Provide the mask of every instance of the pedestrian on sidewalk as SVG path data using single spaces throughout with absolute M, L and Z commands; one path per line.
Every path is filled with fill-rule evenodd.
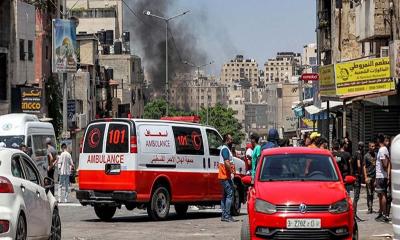
M 222 212 L 221 221 L 228 222 L 237 222 L 231 215 L 231 208 L 233 200 L 233 195 L 234 187 L 233 182 L 231 176 L 231 171 L 232 165 L 231 167 L 233 157 L 230 149 L 234 140 L 230 134 L 226 134 L 224 137 L 224 144 L 220 150 L 220 158 L 218 166 L 219 171 L 218 175 L 218 179 L 219 179 L 223 189 L 223 196 L 221 200 L 221 208 Z
M 64 202 L 68 202 L 69 189 L 70 181 L 70 176 L 72 168 L 74 168 L 74 164 L 71 155 L 68 151 L 67 146 L 64 142 L 61 147 L 62 148 L 62 152 L 59 158 L 60 164 L 60 184 L 61 190 L 59 196 L 59 201 L 60 203 L 62 199 Z
M 364 143 L 359 141 L 358 145 L 358 149 L 355 153 L 354 158 L 353 156 L 351 167 L 352 165 L 352 175 L 355 176 L 356 180 L 354 184 L 354 196 L 353 205 L 354 215 L 357 221 L 363 221 L 362 219 L 358 217 L 357 212 L 357 208 L 360 195 L 361 187 L 363 172 L 362 165 L 364 153 Z
M 253 145 L 252 159 L 251 163 L 252 169 L 251 173 L 252 179 L 254 179 L 258 161 L 261 154 L 261 147 L 259 144 L 259 135 L 257 134 L 253 134 L 250 136 L 252 147 Z
M 334 155 L 343 179 L 347 176 L 351 174 L 350 164 L 351 156 L 348 152 L 345 151 L 345 148 L 346 142 L 342 139 L 333 143 L 333 150 L 332 154 Z M 348 185 L 346 185 L 346 189 L 348 193 L 350 192 L 350 188 L 352 188 Z
M 379 213 L 375 220 L 383 222 L 389 222 L 389 219 L 387 215 L 387 210 L 386 206 L 387 202 L 387 198 L 388 176 L 388 170 L 390 159 L 388 150 L 385 144 L 385 138 L 383 134 L 379 134 L 378 138 L 379 148 L 377 156 L 376 167 L 376 186 L 375 191 L 377 192 L 379 200 L 379 207 L 380 205 Z
M 48 178 L 52 179 L 53 183 L 54 181 L 55 166 L 57 165 L 57 153 L 56 149 L 52 146 L 52 141 L 50 137 L 46 138 L 47 152 L 48 165 L 47 174 Z M 54 197 L 54 183 L 53 185 L 50 189 L 50 190 Z
M 376 166 L 375 142 L 369 142 L 368 147 L 368 152 L 364 155 L 363 168 L 364 175 L 365 179 L 367 195 L 368 214 L 372 214 L 373 212 L 373 203 L 375 188 Z
M 391 138 L 390 136 L 386 135 L 385 136 L 385 146 L 387 147 L 389 154 L 388 171 L 388 179 L 387 198 L 387 202 L 386 206 L 387 216 L 388 218 L 390 216 L 390 212 L 391 208 L 392 198 L 391 177 L 391 170 L 392 168 L 390 152 L 391 154 L 391 144 L 393 137 Z

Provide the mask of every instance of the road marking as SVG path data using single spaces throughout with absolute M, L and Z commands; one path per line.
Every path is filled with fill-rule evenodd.
M 80 207 L 83 206 L 79 203 L 58 203 L 58 206 L 65 207 Z

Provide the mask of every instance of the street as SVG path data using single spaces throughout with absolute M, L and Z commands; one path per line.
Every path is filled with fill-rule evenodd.
M 241 221 L 247 216 L 245 207 L 243 207 L 241 216 L 237 217 L 240 221 L 233 223 L 220 222 L 219 205 L 215 209 L 195 210 L 189 210 L 187 219 L 177 219 L 172 206 L 170 212 L 170 217 L 168 221 L 154 222 L 149 219 L 145 210 L 139 210 L 129 211 L 124 208 L 118 210 L 115 216 L 111 222 L 100 222 L 96 216 L 92 207 L 84 207 L 75 202 L 73 203 L 60 204 L 60 211 L 62 223 L 62 239 L 86 240 L 103 239 L 155 239 L 159 240 L 168 239 L 189 239 L 193 240 L 208 239 L 216 239 L 227 240 L 240 239 L 240 235 Z M 374 220 L 375 214 L 370 215 L 366 214 L 366 200 L 365 189 L 362 189 L 359 217 L 367 221 L 359 223 L 359 239 L 366 240 L 375 240 L 392 239 L 380 236 L 393 235 L 392 224 L 379 223 Z M 375 209 L 377 209 L 377 201 L 375 201 Z

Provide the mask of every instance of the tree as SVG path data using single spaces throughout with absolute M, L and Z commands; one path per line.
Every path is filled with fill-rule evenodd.
M 62 91 L 60 84 L 58 80 L 52 76 L 50 76 L 46 84 L 46 102 L 48 109 L 48 114 L 50 118 L 52 118 L 51 124 L 52 123 L 55 130 L 56 137 L 57 136 L 59 136 L 62 125 L 62 114 L 61 110 L 62 100 L 62 95 L 60 94 Z
M 145 105 L 144 110 L 144 118 L 153 119 L 159 119 L 164 116 L 166 115 L 167 102 L 163 99 L 156 99 L 154 100 L 149 102 Z M 170 105 L 169 106 L 169 116 L 190 116 L 194 115 L 194 113 L 190 111 L 185 111 L 179 110 Z
M 208 107 L 208 125 L 215 127 L 222 135 L 228 134 L 228 133 L 232 135 L 235 144 L 240 144 L 244 139 L 245 134 L 241 131 L 242 127 L 238 120 L 234 116 L 236 112 L 232 109 L 226 107 L 221 104 L 218 104 L 214 107 Z M 203 107 L 199 113 L 201 120 L 201 124 L 207 124 L 207 109 Z

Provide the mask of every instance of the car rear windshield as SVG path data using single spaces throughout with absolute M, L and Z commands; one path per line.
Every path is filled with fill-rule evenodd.
M 284 155 L 265 156 L 260 174 L 260 181 L 338 181 L 338 177 L 332 160 L 329 156 L 310 154 L 288 154 Z
M 85 138 L 83 152 L 86 153 L 102 153 L 103 148 L 103 144 L 104 134 L 106 124 L 92 124 L 94 125 L 90 125 L 87 131 Z

